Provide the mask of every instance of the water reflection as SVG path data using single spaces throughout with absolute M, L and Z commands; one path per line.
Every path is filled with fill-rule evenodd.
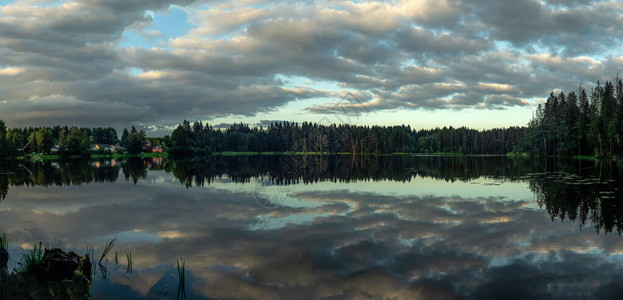
M 512 179 L 527 173 L 541 170 L 541 165 L 531 160 L 523 159 L 510 159 L 503 157 L 465 157 L 361 156 L 234 156 L 232 157 L 209 157 L 201 159 L 183 160 L 166 160 L 162 158 L 113 160 L 64 160 L 51 162 L 5 161 L 0 167 L 0 174 L 9 173 L 0 177 L 0 187 L 5 198 L 9 186 L 25 186 L 76 185 L 95 182 L 116 182 L 120 169 L 125 179 L 135 183 L 146 178 L 148 170 L 164 170 L 171 173 L 186 187 L 208 185 L 216 179 L 227 177 L 234 182 L 244 183 L 261 176 L 267 176 L 273 183 L 282 185 L 326 181 L 346 183 L 361 180 L 387 180 L 407 182 L 417 177 L 429 177 L 451 181 L 460 180 L 464 181 L 486 176 Z
M 620 200 L 623 196 L 619 171 L 614 163 L 599 161 L 589 163 L 585 162 L 576 168 L 560 168 L 563 171 L 534 174 L 529 174 L 529 188 L 534 191 L 536 200 L 540 206 L 547 210 L 553 220 L 558 219 L 562 221 L 566 219 L 578 222 L 581 228 L 588 223 L 594 228 L 597 233 L 602 232 L 609 233 L 615 230 L 620 235 L 623 230 L 623 205 Z
M 95 283 L 91 292 L 94 298 L 176 298 L 175 261 L 183 256 L 187 265 L 187 298 L 403 298 L 498 298 L 510 295 L 521 298 L 568 297 L 614 297 L 622 294 L 617 281 L 623 274 L 620 237 L 616 234 L 596 235 L 594 231 L 603 232 L 620 231 L 620 209 L 611 197 L 620 198 L 617 166 L 609 163 L 520 159 L 500 157 L 402 157 L 356 158 L 272 157 L 227 157 L 188 161 L 152 160 L 73 162 L 76 170 L 64 170 L 65 163 L 15 166 L 15 176 L 4 177 L 12 190 L 0 205 L 0 228 L 13 238 L 13 248 L 39 240 L 50 241 L 60 239 L 67 248 L 83 249 L 86 244 L 103 244 L 112 237 L 118 237 L 119 252 L 132 247 L 135 273 L 113 272 L 108 279 Z M 288 200 L 283 205 L 269 209 L 252 202 L 254 187 L 261 178 L 276 184 L 288 184 Z M 461 191 L 475 185 L 477 193 L 472 195 L 445 192 L 449 190 Z M 512 188 L 522 190 L 516 196 L 506 192 Z M 422 187 L 439 185 L 435 193 Z M 591 228 L 595 230 L 579 230 L 578 223 Z M 408 192 L 397 193 L 404 186 Z

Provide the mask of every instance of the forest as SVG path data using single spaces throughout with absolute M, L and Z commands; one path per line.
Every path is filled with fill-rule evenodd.
M 145 144 L 161 146 L 171 155 L 187 156 L 226 152 L 281 152 L 375 154 L 401 153 L 442 154 L 471 154 L 498 155 L 526 153 L 531 155 L 612 157 L 623 155 L 623 83 L 618 74 L 613 82 L 607 81 L 602 85 L 599 81 L 590 91 L 590 97 L 582 86 L 567 95 L 562 91 L 556 94 L 552 91 L 544 104 L 539 104 L 527 126 L 477 130 L 466 127 L 447 127 L 431 129 L 413 129 L 409 125 L 387 126 L 366 126 L 346 124 L 335 124 L 327 125 L 308 122 L 273 122 L 266 127 L 235 124 L 224 130 L 218 129 L 198 121 L 192 123 L 185 120 L 174 129 L 171 134 L 161 138 L 147 138 L 144 131 L 124 129 L 120 139 L 113 127 L 82 128 L 65 126 L 16 128 L 7 129 L 5 123 L 0 120 L 0 157 L 13 157 L 33 153 L 49 154 L 55 144 L 59 154 L 77 155 L 90 153 L 92 144 L 119 144 L 129 153 L 139 153 L 145 150 Z
M 165 139 L 170 147 L 170 153 L 183 153 L 235 151 L 242 152 L 317 152 L 358 154 L 371 153 L 377 154 L 390 153 L 449 153 L 472 154 L 505 154 L 519 148 L 526 129 L 522 127 L 513 127 L 504 129 L 476 130 L 463 127 L 459 128 L 447 127 L 428 130 L 415 130 L 405 125 L 385 127 L 381 126 L 360 126 L 344 124 L 321 125 L 307 122 L 301 124 L 292 122 L 278 122 L 270 124 L 267 128 L 252 128 L 245 124 L 236 124 L 223 131 L 215 129 L 208 125 L 204 126 L 201 122 L 195 122 L 191 125 L 189 121 L 184 121 Z
M 130 131 L 124 128 L 121 138 L 118 138 L 117 131 L 111 127 L 82 128 L 63 126 L 45 127 L 7 128 L 4 122 L 0 119 L 0 157 L 17 157 L 26 154 L 51 154 L 55 145 L 57 146 L 57 154 L 64 155 L 86 155 L 93 152 L 92 147 L 93 144 L 119 144 L 126 148 L 127 152 L 132 153 L 140 153 L 147 141 L 144 130 L 138 131 L 133 125 Z
M 124 147 L 128 153 L 140 153 L 146 143 L 164 147 L 170 154 L 183 156 L 219 152 L 311 152 L 365 154 L 398 153 L 441 153 L 464 154 L 504 154 L 520 149 L 522 139 L 525 134 L 526 127 L 515 127 L 484 130 L 480 131 L 463 127 L 459 128 L 447 127 L 428 130 L 415 130 L 407 126 L 359 126 L 343 124 L 319 125 L 314 123 L 276 122 L 266 127 L 251 127 L 246 124 L 235 124 L 225 130 L 215 129 L 208 124 L 204 125 L 200 122 L 183 121 L 169 136 L 161 138 L 146 138 L 144 131 L 137 131 L 133 126 L 130 132 L 126 128 L 119 139 L 113 127 L 82 128 L 65 126 L 16 128 L 7 129 L 0 119 L 0 156 L 11 157 L 35 153 L 50 154 L 53 146 L 58 145 L 58 154 L 78 155 L 91 153 L 91 144 L 119 144 Z
M 557 95 L 551 92 L 544 105 L 539 104 L 534 115 L 528 126 L 523 144 L 523 151 L 533 154 L 563 156 L 586 156 L 605 157 L 620 156 L 623 152 L 623 83 L 618 74 L 614 82 L 606 81 L 603 85 L 598 81 L 595 87 L 590 90 L 590 97 L 581 85 L 576 92 L 571 92 L 567 95 L 562 91 Z

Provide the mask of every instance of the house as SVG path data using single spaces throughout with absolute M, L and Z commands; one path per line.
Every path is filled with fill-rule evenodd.
M 164 151 L 163 148 L 162 148 L 159 146 L 154 146 L 156 147 L 152 147 L 151 152 L 154 153 L 162 153 Z
M 118 144 L 116 144 L 111 146 L 112 151 L 116 152 L 119 151 L 125 151 L 126 149 Z
M 104 150 L 102 151 L 115 152 L 125 150 L 124 148 L 117 144 L 116 145 L 104 144 L 96 144 L 92 145 L 92 150 L 97 151 Z
M 158 146 L 152 146 L 152 145 L 148 143 L 143 149 L 145 150 L 143 151 L 155 153 L 160 153 L 164 152 L 164 149 L 162 147 Z
M 112 148 L 110 144 L 95 144 L 93 145 L 92 146 L 92 150 L 99 151 L 101 150 L 106 151 L 112 151 Z
M 50 152 L 58 152 L 60 150 L 60 146 L 57 144 L 56 144 L 52 146 L 50 150 Z

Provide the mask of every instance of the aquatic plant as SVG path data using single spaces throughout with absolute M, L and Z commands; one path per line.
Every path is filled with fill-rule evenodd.
M 127 248 L 129 249 L 126 249 L 126 256 L 127 264 L 127 268 L 126 272 L 132 274 L 133 270 L 132 255 L 131 249 Z
M 98 262 L 98 263 L 100 266 L 102 262 L 106 257 L 112 248 L 117 238 L 114 238 L 107 244 L 102 253 Z
M 0 240 L 0 248 L 7 250 L 8 250 L 8 241 L 5 233 L 3 231 L 2 236 L 2 238 Z
M 18 264 L 19 268 L 14 268 L 14 272 L 19 273 L 36 273 L 40 267 L 43 260 L 44 253 L 43 250 L 43 243 L 39 241 L 39 244 L 34 244 L 33 250 L 23 255 L 21 260 Z
M 33 249 L 24 254 L 11 274 L 3 274 L 0 283 L 0 299 L 89 299 L 89 291 L 91 280 L 91 264 L 87 257 L 81 257 L 73 252 L 68 253 L 58 248 L 52 249 L 44 249 L 43 242 L 34 245 Z
M 112 248 L 117 238 L 114 238 L 106 245 L 101 254 L 99 260 L 97 264 L 104 279 L 105 278 L 106 278 L 108 271 L 106 267 L 102 262 L 105 258 L 108 262 L 108 259 L 106 258 L 108 254 Z
M 185 291 L 185 260 L 181 259 L 180 260 L 176 260 L 177 264 L 178 278 L 179 278 L 178 287 L 177 299 L 180 299 L 180 295 L 183 300 L 186 296 Z
M 115 250 L 114 258 L 115 266 L 115 270 L 117 269 L 119 265 L 118 256 L 118 250 Z
M 90 259 L 91 264 L 92 268 L 91 272 L 94 276 L 96 274 L 97 268 L 95 263 L 94 252 L 94 247 L 91 245 L 87 245 L 87 251 L 86 255 L 87 259 Z
M 7 266 L 9 257 L 8 248 L 8 241 L 5 233 L 2 233 L 2 237 L 0 239 L 0 279 L 4 278 L 6 276 L 7 270 Z

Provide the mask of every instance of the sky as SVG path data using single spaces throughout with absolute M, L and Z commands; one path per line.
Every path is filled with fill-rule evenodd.
M 466 126 L 479 129 L 526 125 L 536 105 L 543 102 L 551 91 L 575 91 L 581 85 L 590 89 L 598 81 L 610 80 L 623 71 L 623 3 L 618 1 L 562 0 L 498 0 L 286 1 L 236 0 L 230 1 L 104 0 L 74 1 L 0 0 L 0 117 L 10 127 L 67 125 L 86 126 L 113 126 L 119 129 L 135 126 L 153 136 L 167 134 L 183 120 L 206 122 L 216 127 L 242 122 L 257 126 L 283 120 L 324 124 L 341 123 L 364 125 L 409 125 L 416 129 L 449 126 Z

